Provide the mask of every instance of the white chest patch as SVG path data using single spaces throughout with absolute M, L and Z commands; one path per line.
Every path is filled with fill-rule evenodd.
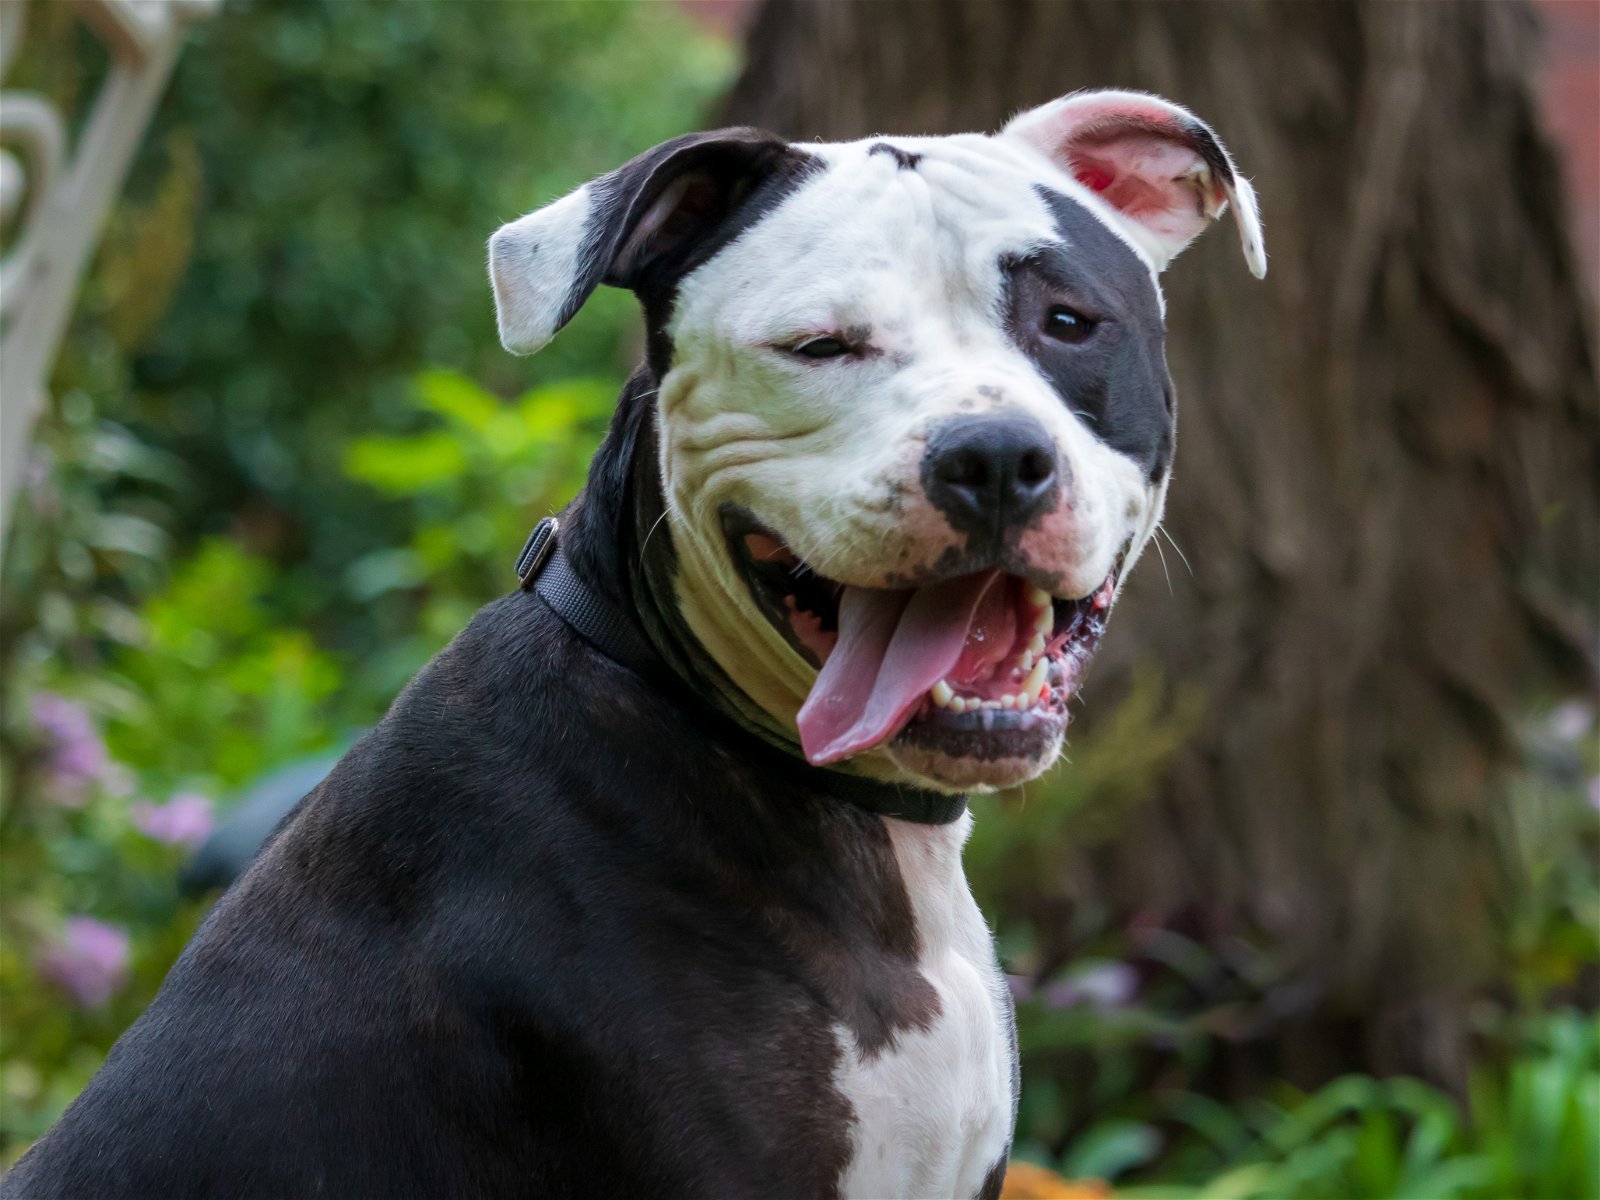
M 972 825 L 968 814 L 948 826 L 925 826 L 885 818 L 900 871 L 910 896 L 921 945 L 919 970 L 937 993 L 941 1011 L 927 1030 L 903 1030 L 878 1054 L 864 1057 L 848 1029 L 837 1029 L 843 1054 L 835 1083 L 854 1109 L 853 1157 L 841 1180 L 840 1194 L 853 1200 L 911 1197 L 926 1200 L 973 1197 L 1010 1141 L 1014 1122 L 1009 1000 L 987 926 L 972 897 L 961 868 L 961 850 Z

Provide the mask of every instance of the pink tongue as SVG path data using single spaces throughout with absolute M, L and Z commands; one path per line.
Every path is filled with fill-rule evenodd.
M 949 674 L 962 655 L 975 612 L 1001 574 L 991 571 L 913 590 L 892 590 L 846 587 L 839 601 L 838 639 L 799 714 L 797 722 L 806 759 L 816 765 L 834 762 L 888 739 L 902 727 L 930 687 Z

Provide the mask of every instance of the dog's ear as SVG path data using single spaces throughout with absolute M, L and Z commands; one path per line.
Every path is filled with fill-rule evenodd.
M 1154 96 L 1137 92 L 1103 90 L 1076 93 L 1020 114 L 1007 124 L 1000 136 L 1025 141 L 1098 195 L 1121 215 L 1130 234 L 1145 248 L 1160 271 L 1231 202 L 1247 265 L 1258 279 L 1266 274 L 1266 258 L 1255 194 L 1248 181 L 1239 175 L 1226 148 L 1207 125 L 1186 109 Z
M 501 343 L 514 354 L 530 354 L 541 348 L 568 322 L 600 283 L 635 289 L 679 265 L 732 214 L 757 183 L 782 167 L 797 168 L 807 157 L 775 135 L 748 127 L 685 135 L 663 143 L 561 199 L 501 227 L 489 240 L 489 266 Z

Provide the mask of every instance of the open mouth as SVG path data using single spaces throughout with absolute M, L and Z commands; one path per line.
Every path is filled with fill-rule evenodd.
M 1068 721 L 1067 705 L 1102 634 L 1115 590 L 1115 570 L 1090 596 L 1059 599 L 1015 575 L 991 569 L 909 589 L 863 588 L 826 579 L 796 556 L 779 535 L 741 514 L 724 522 L 730 549 L 766 619 L 820 672 L 797 720 L 804 754 L 813 764 L 828 764 L 897 739 L 961 759 L 1036 758 L 1056 745 Z

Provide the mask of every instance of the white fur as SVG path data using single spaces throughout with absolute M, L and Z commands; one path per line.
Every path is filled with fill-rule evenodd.
M 854 1110 L 853 1157 L 840 1182 L 840 1195 L 858 1200 L 880 1200 L 887 1197 L 968 1198 L 976 1195 L 986 1176 L 1008 1146 L 1015 1118 L 1006 985 L 998 967 L 989 931 L 968 889 L 959 858 L 973 820 L 969 814 L 947 826 L 922 826 L 885 818 L 899 868 L 911 899 L 921 945 L 919 969 L 937 993 L 942 1012 L 927 1031 L 903 1031 L 875 1057 L 862 1056 L 848 1031 L 838 1030 L 843 1057 L 835 1082 Z
M 495 299 L 498 330 L 503 346 L 514 354 L 528 355 L 542 348 L 561 326 L 573 287 L 584 265 L 580 261 L 594 207 L 588 185 L 549 205 L 503 226 L 489 239 L 489 270 Z
M 1087 596 L 1107 577 L 1120 550 L 1150 526 L 1160 494 L 1132 460 L 1108 447 L 1076 416 L 1001 326 L 1002 259 L 1062 239 L 1038 184 L 1079 198 L 1139 255 L 1155 282 L 1154 264 L 1092 192 L 1026 147 L 1005 139 L 971 135 L 894 141 L 922 158 L 914 171 L 869 150 L 874 141 L 805 148 L 828 161 L 828 168 L 681 283 L 671 328 L 676 362 L 660 386 L 659 445 L 670 527 L 680 557 L 679 602 L 689 626 L 741 690 L 769 713 L 775 730 L 789 737 L 816 673 L 760 615 L 727 555 L 718 512 L 724 503 L 740 504 L 784 536 L 796 553 L 826 577 L 859 586 L 896 586 L 895 574 L 929 566 L 961 539 L 923 495 L 919 471 L 929 429 L 971 407 L 1030 414 L 1051 434 L 1074 481 L 1070 499 L 1025 540 L 1031 579 L 1058 596 Z M 870 325 L 877 354 L 869 359 L 809 364 L 776 350 L 810 334 Z M 908 777 L 889 750 L 858 756 L 857 767 L 880 777 Z

